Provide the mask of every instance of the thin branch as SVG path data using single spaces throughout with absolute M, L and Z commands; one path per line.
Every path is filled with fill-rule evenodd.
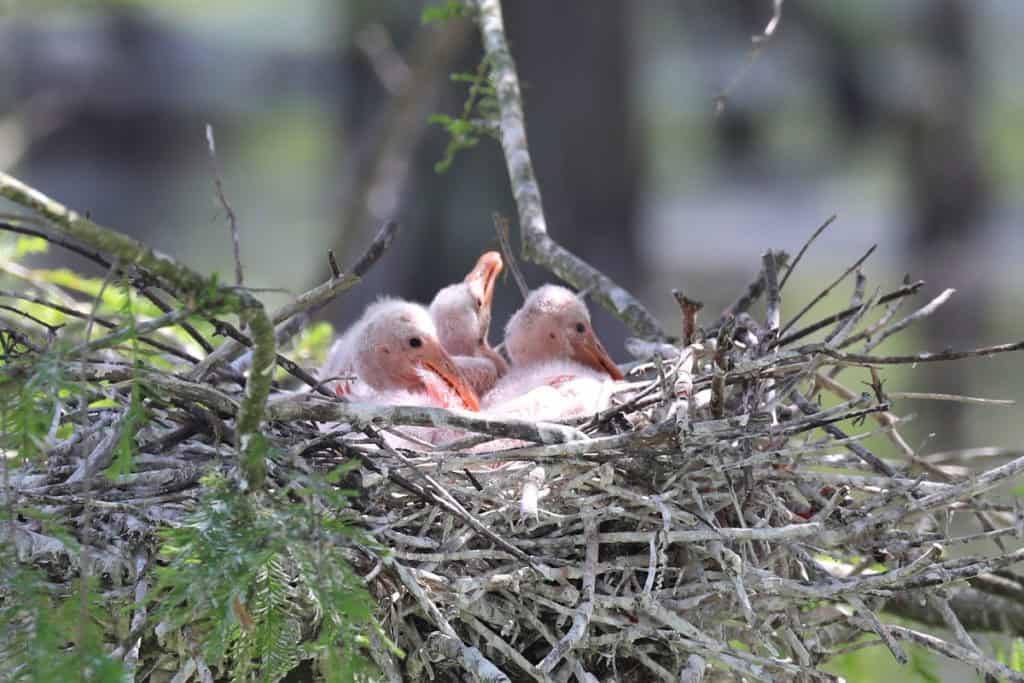
M 955 293 L 955 289 L 950 288 L 945 290 L 926 305 L 887 327 L 878 334 L 869 335 L 864 350 L 865 352 L 880 345 L 885 339 L 902 330 L 912 323 L 931 315 L 940 307 Z
M 773 13 L 761 34 L 751 36 L 751 48 L 748 52 L 745 62 L 736 72 L 715 98 L 715 110 L 716 116 L 723 113 L 732 92 L 743 80 L 760 56 L 761 52 L 775 34 L 781 21 L 783 0 L 773 0 Z
M 817 238 L 837 219 L 837 215 L 833 214 L 820 225 L 803 245 L 789 266 L 779 285 L 779 290 L 783 289 L 786 283 L 801 260 L 804 255 Z
M 399 224 L 392 220 L 387 220 L 382 225 L 364 252 L 352 267 L 351 272 L 355 277 L 360 278 L 364 277 L 390 247 L 399 229 Z M 334 277 L 338 277 L 337 272 Z
M 672 293 L 680 307 L 682 315 L 682 338 L 684 346 L 689 346 L 694 342 L 694 338 L 697 328 L 697 318 L 700 312 L 704 307 L 704 303 L 686 297 L 683 293 L 673 288 Z
M 708 330 L 709 334 L 716 332 L 727 320 L 747 311 L 754 302 L 764 293 L 766 284 L 763 266 L 758 272 L 757 277 L 748 285 L 747 290 L 722 312 L 716 324 Z M 776 266 L 780 268 L 785 266 L 788 262 L 789 256 L 783 251 L 775 251 L 775 258 Z
M 52 325 L 26 312 L 21 310 L 16 307 L 3 304 L 0 304 L 0 309 L 8 311 L 26 319 L 43 327 L 47 330 L 48 335 L 52 336 L 64 325 Z
M 104 269 L 109 269 L 112 265 L 102 252 L 88 248 L 47 231 L 0 221 L 0 229 L 8 231 L 42 238 L 67 250 L 77 254 L 97 264 Z M 172 306 L 163 299 L 151 286 L 137 286 L 140 292 L 165 313 L 170 312 Z M 182 322 L 180 326 L 207 353 L 213 351 L 213 347 L 189 322 Z M 137 279 L 148 278 L 147 274 L 138 274 L 128 273 L 130 278 Z M 194 358 L 191 362 L 198 362 Z M 123 267 L 121 272 L 126 272 Z
M 770 333 L 779 330 L 781 310 L 781 299 L 776 257 L 773 251 L 769 250 L 762 256 L 762 262 L 767 294 L 766 299 L 766 318 L 765 327 Z
M 46 307 L 59 312 L 67 316 L 83 320 L 88 320 L 88 314 L 66 306 L 37 297 L 6 290 L 0 290 L 0 296 L 18 299 Z M 163 342 L 141 335 L 137 338 L 141 342 L 170 355 L 194 363 L 199 362 L 199 359 L 177 348 Z M 91 317 L 95 324 L 108 329 L 116 329 L 121 325 L 98 316 Z
M 222 173 L 218 161 L 213 126 L 207 122 L 205 129 L 205 134 L 213 172 L 216 194 L 228 218 L 230 235 L 232 242 L 233 255 L 235 270 L 235 284 L 240 287 L 244 284 L 244 275 L 240 252 L 240 240 L 236 214 L 227 199 L 223 189 Z
M 300 295 L 293 300 L 277 309 L 270 318 L 270 325 L 279 325 L 296 314 L 317 310 L 342 292 L 346 291 L 359 282 L 359 277 L 343 275 L 339 277 L 333 277 L 329 280 Z M 234 359 L 250 344 L 241 339 L 235 338 L 223 344 L 186 374 L 191 379 L 203 379 L 216 366 Z
M 778 341 L 774 346 L 781 347 L 807 336 L 858 313 L 862 308 L 858 306 L 852 306 L 789 334 Z M 897 289 L 880 297 L 875 305 L 884 304 L 916 293 L 924 285 L 924 281 L 918 281 L 911 284 L 904 285 Z
M 991 658 L 969 649 L 946 641 L 934 636 L 901 626 L 889 625 L 888 629 L 892 636 L 916 644 L 953 660 L 968 664 L 983 674 L 999 677 L 1008 681 L 1020 682 L 1024 681 L 1024 674 L 1015 671 Z
M 968 358 L 977 358 L 1024 349 L 1024 340 L 1017 342 L 958 351 L 950 350 L 939 352 L 927 352 L 911 355 L 877 356 L 862 354 L 847 353 L 816 344 L 807 345 L 800 348 L 806 352 L 817 352 L 849 364 L 869 366 L 876 365 L 911 364 L 930 362 L 941 362 L 957 360 Z
M 524 420 L 491 418 L 479 413 L 422 406 L 403 406 L 344 403 L 337 400 L 327 401 L 307 395 L 294 395 L 272 401 L 268 405 L 268 415 L 271 419 L 288 421 L 303 420 L 313 420 L 323 422 L 341 422 L 378 427 L 389 425 L 398 425 L 463 429 L 500 438 L 509 438 L 544 444 L 559 444 L 588 438 L 583 433 L 574 428 L 557 424 Z
M 496 212 L 492 216 L 496 232 L 505 263 L 511 273 L 524 300 L 528 297 L 530 290 L 520 268 L 512 248 L 510 238 L 510 220 Z
M 782 17 L 783 0 L 773 0 L 773 13 L 771 18 L 760 35 L 756 35 L 752 37 L 752 43 L 759 44 L 765 42 L 773 37 L 781 21 Z
M 848 449 L 878 472 L 891 477 L 895 474 L 894 469 L 873 453 L 861 445 L 852 442 L 845 445 Z M 804 414 L 809 416 L 817 414 L 820 410 L 798 391 L 793 390 L 790 395 L 796 404 Z M 821 428 L 839 440 L 848 438 L 846 434 L 834 424 L 824 424 Z
M 877 244 L 871 246 L 866 253 L 827 286 L 795 315 L 786 324 L 779 332 L 779 336 L 782 337 L 789 330 L 815 305 L 830 294 L 833 289 L 852 273 L 858 270 L 877 248 Z M 860 308 L 859 306 L 851 306 L 850 308 L 856 310 Z M 782 345 L 781 340 L 778 345 Z
M 972 404 L 1004 406 L 1011 406 L 1016 405 L 1016 401 L 1003 399 L 994 399 L 953 394 L 922 392 L 886 392 L 886 396 L 890 399 L 895 400 L 926 400 L 945 401 Z

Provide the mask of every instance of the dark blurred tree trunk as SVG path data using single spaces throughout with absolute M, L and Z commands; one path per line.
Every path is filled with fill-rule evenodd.
M 643 284 L 638 268 L 637 227 L 638 194 L 645 174 L 643 143 L 637 130 L 631 82 L 634 74 L 630 47 L 633 4 L 622 0 L 606 1 L 599 3 L 520 0 L 504 4 L 509 40 L 524 87 L 525 108 L 532 155 L 544 200 L 549 229 L 564 245 L 629 289 Z M 601 313 L 597 328 L 617 351 L 626 333 L 619 324 L 611 324 Z
M 984 331 L 987 284 L 989 280 L 977 258 L 976 250 L 983 244 L 991 198 L 990 181 L 977 138 L 978 102 L 976 61 L 972 43 L 975 7 L 959 0 L 944 0 L 926 4 L 918 24 L 931 67 L 924 77 L 929 79 L 920 90 L 928 98 L 906 118 L 905 176 L 908 189 L 911 254 L 914 274 L 928 280 L 933 295 L 946 287 L 955 287 L 959 293 L 935 316 L 928 318 L 924 327 L 929 349 L 975 346 Z M 963 404 L 932 401 L 924 410 L 925 426 L 936 433 L 935 448 L 954 448 L 966 445 Z M 969 394 L 968 364 L 949 364 L 926 376 L 934 391 Z
M 367 303 L 383 293 L 424 301 L 440 286 L 463 276 L 456 273 L 462 259 L 444 257 L 447 241 L 436 217 L 458 188 L 451 174 L 437 176 L 432 165 L 442 156 L 445 142 L 441 129 L 426 122 L 431 113 L 459 111 L 461 94 L 447 82 L 449 72 L 473 70 L 461 63 L 469 58 L 467 47 L 474 28 L 469 21 L 453 21 L 421 28 L 414 14 L 400 11 L 384 17 L 376 7 L 367 6 L 368 20 L 354 22 L 352 45 L 341 56 L 339 124 L 341 190 L 338 199 L 338 231 L 330 243 L 343 265 L 351 264 L 384 220 L 398 220 L 401 226 L 397 242 L 380 267 L 372 269 L 361 286 L 349 293 L 334 307 L 335 320 L 343 326 L 359 315 Z M 404 77 L 385 85 L 381 70 L 384 57 L 356 47 L 372 34 L 404 69 Z

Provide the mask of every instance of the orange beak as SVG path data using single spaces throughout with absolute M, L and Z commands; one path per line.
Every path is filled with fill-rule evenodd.
M 479 398 L 469 383 L 451 358 L 444 350 L 436 339 L 424 339 L 422 351 L 418 362 L 425 368 L 440 377 L 460 398 L 466 409 L 473 411 L 480 411 L 480 405 Z
M 464 278 L 464 283 L 468 285 L 473 295 L 479 298 L 482 303 L 481 311 L 486 311 L 486 318 L 489 327 L 489 317 L 496 281 L 503 268 L 503 261 L 501 255 L 493 250 L 482 254 L 472 271 Z
M 573 344 L 572 360 L 597 370 L 606 372 L 615 380 L 624 380 L 624 375 L 615 364 L 592 331 L 588 331 Z

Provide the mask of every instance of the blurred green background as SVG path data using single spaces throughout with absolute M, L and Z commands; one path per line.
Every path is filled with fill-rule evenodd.
M 905 273 L 928 281 L 918 306 L 950 286 L 959 291 L 938 315 L 880 352 L 976 346 L 1024 338 L 1024 324 L 1018 318 L 1024 248 L 1024 5 L 1016 0 L 902 0 L 787 0 L 776 35 L 752 51 L 752 40 L 772 18 L 772 0 L 516 1 L 505 2 L 508 33 L 523 83 L 530 140 L 552 231 L 556 238 L 632 290 L 677 332 L 673 287 L 707 303 L 709 319 L 744 290 L 768 247 L 794 252 L 831 213 L 840 217 L 811 250 L 785 291 L 784 312 L 792 313 L 874 242 L 880 247 L 865 268 L 870 291 L 897 287 Z M 0 166 L 105 224 L 133 234 L 202 271 L 233 272 L 225 216 L 216 198 L 204 129 L 213 124 L 225 192 L 238 216 L 248 285 L 273 289 L 260 295 L 275 303 L 326 278 L 328 248 L 350 264 L 385 218 L 401 222 L 400 238 L 365 281 L 322 314 L 341 327 L 381 292 L 427 301 L 439 287 L 462 277 L 482 250 L 496 247 L 490 213 L 515 214 L 500 149 L 491 139 L 461 153 L 444 175 L 433 170 L 448 144 L 444 130 L 426 123 L 431 113 L 459 114 L 467 89 L 448 74 L 475 71 L 482 55 L 472 26 L 464 21 L 422 25 L 423 3 L 392 0 L 119 0 L 0 0 Z M 917 416 L 904 433 L 925 454 L 974 444 L 1017 449 L 1024 431 L 1021 409 L 913 402 L 896 408 Z M 892 373 L 886 388 L 1021 399 L 1021 359 L 1008 355 L 969 362 L 908 368 Z M 897 668 L 886 652 L 872 649 L 835 664 L 851 680 L 973 680 L 972 675 L 923 656 L 914 672 Z M 615 357 L 623 359 L 625 331 L 604 312 L 595 312 L 597 328 Z M 507 282 L 496 299 L 494 338 L 519 296 Z M 845 283 L 818 311 L 845 305 L 851 286 Z M 52 253 L 39 263 L 89 266 Z M 528 266 L 533 285 L 551 277 Z

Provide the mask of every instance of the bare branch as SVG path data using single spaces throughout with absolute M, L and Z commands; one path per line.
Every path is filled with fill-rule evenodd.
M 523 299 L 527 298 L 530 290 L 518 264 L 513 252 L 510 239 L 510 223 L 508 219 L 495 212 L 492 216 L 501 249 L 506 265 L 512 274 Z
M 207 122 L 205 129 L 206 138 L 213 171 L 216 191 L 217 196 L 228 218 L 235 270 L 235 284 L 240 287 L 244 284 L 244 275 L 240 252 L 240 240 L 236 214 L 227 199 L 224 192 L 221 169 L 218 162 L 213 126 Z
M 783 289 L 786 283 L 806 252 L 817 238 L 837 219 L 837 215 L 833 214 L 820 225 L 803 245 L 787 269 L 786 272 L 779 285 L 779 290 Z

